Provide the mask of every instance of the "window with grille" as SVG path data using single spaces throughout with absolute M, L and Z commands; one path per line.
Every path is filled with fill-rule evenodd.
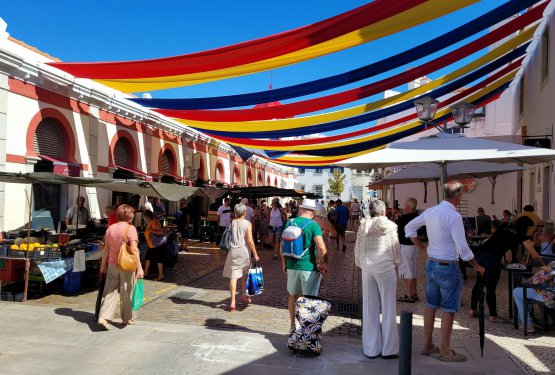
M 129 157 L 131 148 L 129 144 L 129 141 L 121 137 L 116 143 L 114 149 L 114 165 L 119 166 L 126 168 L 131 168 L 130 161 Z
M 34 150 L 36 154 L 48 156 L 59 160 L 63 153 L 63 143 L 61 134 L 59 130 L 59 126 L 55 120 L 49 118 L 42 121 L 38 126 L 35 132 L 33 140 L 34 144 Z
M 161 157 L 160 166 L 160 171 L 161 173 L 172 174 L 172 164 L 173 156 L 169 150 L 165 150 Z
M 298 168 L 298 173 L 302 175 L 306 174 L 305 173 L 305 168 Z

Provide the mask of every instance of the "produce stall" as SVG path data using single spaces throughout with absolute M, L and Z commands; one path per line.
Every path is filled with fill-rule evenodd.
M 100 259 L 102 252 L 94 235 L 82 240 L 77 238 L 72 239 L 65 234 L 57 237 L 55 242 L 48 240 L 46 235 L 42 241 L 32 237 L 32 191 L 29 203 L 29 218 L 26 238 L 19 239 L 18 243 L 5 243 L 0 246 L 0 259 L 4 264 L 1 272 L 10 273 L 5 275 L 8 281 L 21 276 L 22 266 L 24 263 L 24 282 L 23 301 L 27 300 L 31 263 L 38 265 L 46 283 L 47 283 L 63 275 L 67 275 L 69 270 L 77 270 L 85 268 L 85 262 Z M 82 177 L 72 177 L 45 172 L 25 173 L 18 173 L 0 172 L 0 182 L 10 183 L 31 184 L 31 190 L 34 183 L 53 184 L 69 184 L 86 187 L 101 188 L 115 191 L 135 194 L 173 201 L 188 197 L 200 190 L 195 187 L 137 180 L 88 178 Z

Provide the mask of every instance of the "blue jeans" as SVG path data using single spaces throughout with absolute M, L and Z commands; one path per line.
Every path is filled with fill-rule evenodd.
M 524 288 L 520 287 L 513 290 L 513 295 L 514 301 L 517 307 L 518 314 L 520 322 L 524 322 L 524 312 L 523 293 L 523 289 Z M 538 293 L 532 288 L 527 288 L 527 299 L 533 299 L 539 301 L 544 301 L 543 295 Z M 527 325 L 530 327 L 532 324 L 531 318 L 529 312 L 527 315 Z
M 425 266 L 426 280 L 426 305 L 434 310 L 442 307 L 443 311 L 449 313 L 455 313 L 459 311 L 463 286 L 463 280 L 458 261 L 454 262 L 440 261 L 428 259 Z

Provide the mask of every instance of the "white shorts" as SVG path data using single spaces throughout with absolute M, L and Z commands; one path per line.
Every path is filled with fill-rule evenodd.
M 401 255 L 401 264 L 399 267 L 399 278 L 404 279 L 417 279 L 417 249 L 415 245 L 400 245 L 401 247 L 400 251 Z

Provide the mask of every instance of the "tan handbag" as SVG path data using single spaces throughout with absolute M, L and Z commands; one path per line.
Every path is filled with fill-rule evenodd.
M 120 269 L 124 271 L 135 271 L 137 267 L 135 260 L 134 252 L 131 246 L 128 245 L 128 233 L 131 226 L 130 224 L 125 232 L 124 239 L 121 245 L 118 257 L 117 266 Z

